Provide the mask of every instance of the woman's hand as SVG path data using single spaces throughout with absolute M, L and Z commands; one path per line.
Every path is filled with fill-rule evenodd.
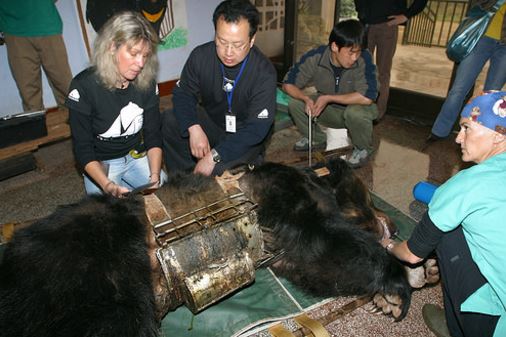
M 104 192 L 104 193 L 109 194 L 117 198 L 121 198 L 130 191 L 127 188 L 114 183 L 113 181 L 108 181 L 102 188 Z

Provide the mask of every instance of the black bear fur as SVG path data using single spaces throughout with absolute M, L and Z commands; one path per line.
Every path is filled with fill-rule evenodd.
M 0 267 L 0 335 L 6 337 L 113 337 L 157 337 L 159 323 L 156 319 L 149 260 L 146 247 L 146 229 L 143 202 L 134 198 L 118 200 L 111 197 L 98 196 L 86 199 L 79 203 L 58 208 L 52 215 L 16 232 L 12 240 L 6 247 Z
M 324 178 L 317 177 L 313 170 L 304 170 L 273 163 L 268 163 L 256 168 L 242 178 L 242 187 L 258 205 L 258 220 L 261 225 L 271 228 L 274 232 L 275 248 L 285 252 L 282 260 L 273 266 L 278 273 L 312 294 L 323 296 L 352 295 L 373 295 L 377 293 L 398 296 L 402 302 L 399 320 L 405 317 L 409 308 L 411 296 L 411 288 L 407 280 L 403 266 L 399 261 L 386 252 L 369 226 L 361 226 L 360 220 L 369 219 L 373 211 L 364 201 L 369 195 L 355 185 L 355 178 L 344 161 L 335 159 L 327 164 L 330 174 Z

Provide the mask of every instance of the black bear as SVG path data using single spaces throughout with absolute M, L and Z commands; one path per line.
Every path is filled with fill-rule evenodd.
M 0 334 L 5 337 L 92 337 L 96 336 L 147 337 L 157 336 L 158 322 L 156 318 L 149 259 L 146 246 L 146 223 L 143 204 L 139 199 L 131 198 L 120 200 L 109 197 L 100 196 L 88 198 L 77 204 L 59 207 L 52 215 L 16 232 L 12 240 L 5 249 L 0 267 Z
M 268 163 L 256 168 L 241 178 L 241 186 L 258 205 L 258 220 L 260 224 L 273 229 L 274 249 L 285 251 L 282 259 L 273 266 L 277 272 L 302 288 L 314 294 L 325 296 L 348 295 L 368 295 L 381 294 L 393 302 L 392 314 L 398 320 L 404 318 L 409 308 L 411 296 L 411 287 L 408 282 L 404 266 L 393 257 L 377 242 L 384 234 L 383 229 L 376 220 L 377 212 L 372 205 L 367 189 L 354 175 L 344 161 L 337 159 L 327 163 L 328 174 L 323 177 L 318 177 L 313 170 L 303 170 L 274 163 Z

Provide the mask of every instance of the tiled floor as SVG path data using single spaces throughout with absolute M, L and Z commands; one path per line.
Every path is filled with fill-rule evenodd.
M 428 126 L 417 125 L 406 120 L 387 115 L 384 120 L 374 127 L 375 142 L 377 150 L 371 161 L 365 167 L 355 170 L 371 189 L 390 203 L 408 215 L 419 216 L 420 205 L 413 201 L 412 188 L 419 180 L 427 180 L 438 183 L 443 182 L 461 167 L 458 146 L 453 142 L 454 136 L 434 144 L 422 151 L 424 141 L 430 130 Z M 71 144 L 69 140 L 42 147 L 35 153 L 39 166 L 37 170 L 0 182 L 0 202 L 2 209 L 0 216 L 0 223 L 38 218 L 49 214 L 59 205 L 74 202 L 84 195 L 81 178 L 75 168 L 71 148 Z M 424 303 L 441 303 L 441 294 L 439 286 L 414 292 L 412 306 L 406 319 L 398 323 L 393 323 L 391 318 L 381 315 L 372 315 L 361 308 L 342 319 L 331 324 L 327 327 L 337 336 L 431 336 L 424 324 L 421 315 L 421 308 Z M 298 139 L 299 135 L 293 126 L 281 130 L 275 133 L 267 150 L 267 160 L 279 161 L 301 155 L 292 151 L 293 143 Z M 322 310 L 314 312 L 317 317 Z M 332 305 L 339 305 L 338 301 Z

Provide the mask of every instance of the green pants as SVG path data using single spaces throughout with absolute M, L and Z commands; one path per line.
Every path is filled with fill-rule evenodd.
M 328 105 L 319 116 L 313 126 L 312 132 L 313 144 L 319 144 L 326 141 L 326 135 L 318 125 L 331 128 L 346 128 L 354 146 L 360 150 L 365 149 L 371 154 L 373 150 L 372 141 L 373 121 L 379 114 L 375 103 L 370 105 L 349 105 L 346 107 L 341 107 L 334 105 Z M 300 100 L 290 98 L 288 105 L 288 110 L 298 129 L 304 136 L 308 137 L 308 117 L 305 111 L 305 103 Z

